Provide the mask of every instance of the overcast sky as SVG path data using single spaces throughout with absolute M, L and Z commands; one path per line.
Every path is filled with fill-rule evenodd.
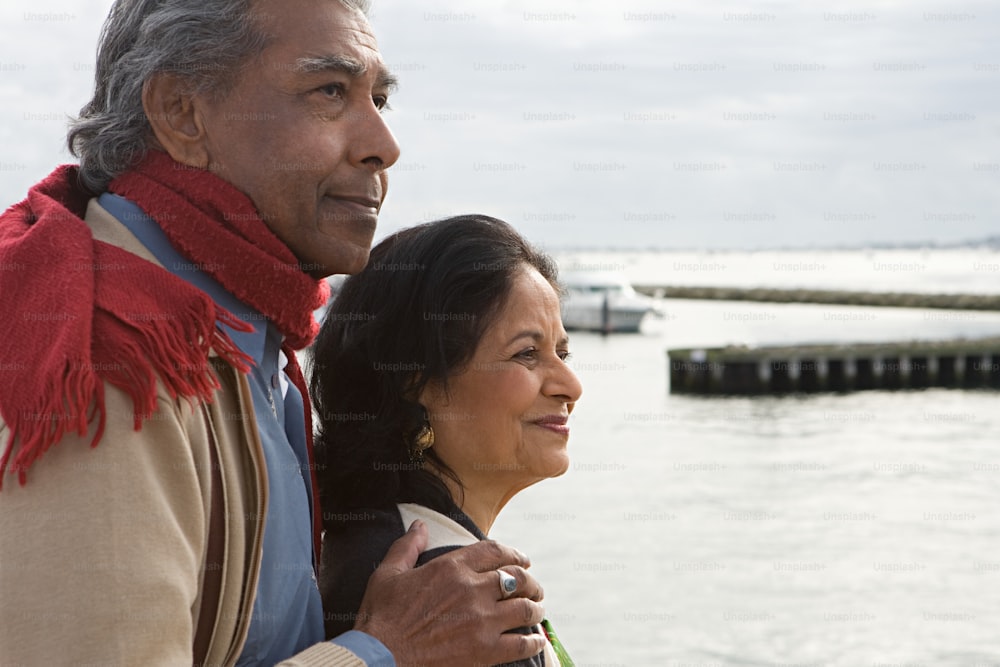
M 378 235 L 438 216 L 475 211 L 503 217 L 549 249 L 572 247 L 747 248 L 931 241 L 946 243 L 997 235 L 1000 206 L 1000 19 L 1000 2 L 949 0 L 806 2 L 523 0 L 376 0 L 372 20 L 384 57 L 403 81 L 387 118 L 404 150 L 394 172 Z M 62 147 L 66 121 L 89 98 L 96 40 L 110 0 L 4 0 L 0 13 L 5 38 L 0 43 L 0 198 L 5 206 L 21 198 L 28 186 L 70 158 Z

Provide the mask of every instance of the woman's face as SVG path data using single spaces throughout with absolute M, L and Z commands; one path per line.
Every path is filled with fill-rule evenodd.
M 568 337 L 562 325 L 558 294 L 536 270 L 526 265 L 516 276 L 506 302 L 484 334 L 467 366 L 449 379 L 448 396 L 439 384 L 429 385 L 421 394 L 421 403 L 427 408 L 435 436 L 434 450 L 439 458 L 458 475 L 467 493 L 488 494 L 505 502 L 514 494 L 537 481 L 562 474 L 568 469 L 568 418 L 582 392 L 580 382 L 565 362 L 568 355 Z

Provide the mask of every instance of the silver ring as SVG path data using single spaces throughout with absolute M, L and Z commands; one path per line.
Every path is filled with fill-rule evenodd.
M 499 577 L 499 583 L 501 594 L 501 599 L 507 599 L 517 590 L 517 578 L 500 569 L 497 570 Z

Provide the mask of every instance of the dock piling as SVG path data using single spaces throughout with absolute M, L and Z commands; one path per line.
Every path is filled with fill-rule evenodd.
M 748 348 L 684 349 L 668 350 L 671 392 L 702 394 L 778 394 L 795 392 L 846 391 L 878 389 L 915 389 L 931 387 L 949 387 L 964 388 L 989 387 L 1000 388 L 1000 337 L 979 340 L 931 341 L 846 345 L 821 345 Z

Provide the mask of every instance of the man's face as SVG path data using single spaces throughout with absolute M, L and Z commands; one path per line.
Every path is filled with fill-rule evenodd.
M 336 0 L 260 0 L 253 6 L 260 27 L 272 38 L 259 58 L 248 61 L 235 87 L 221 100 L 201 99 L 210 169 L 251 197 L 266 224 L 294 253 L 306 272 L 314 276 L 357 272 L 366 265 L 378 215 L 387 187 L 386 169 L 398 159 L 399 147 L 380 114 L 392 86 L 392 77 L 387 73 L 369 24 L 362 14 L 344 7 Z

